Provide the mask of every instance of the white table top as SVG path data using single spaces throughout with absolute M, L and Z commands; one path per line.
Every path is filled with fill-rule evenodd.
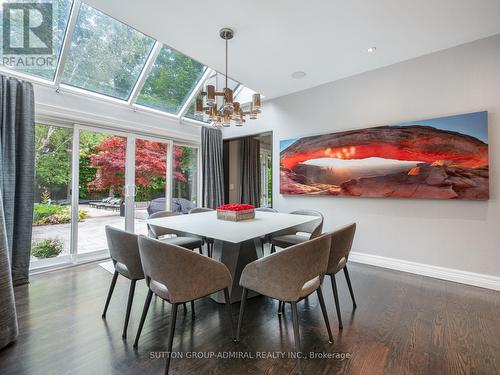
M 257 211 L 254 219 L 235 222 L 217 219 L 216 211 L 206 212 L 193 214 L 179 215 L 169 217 L 150 219 L 147 222 L 157 226 L 216 239 L 228 242 L 237 243 L 260 237 L 273 232 L 316 220 L 319 217 L 302 215 L 277 213 L 261 212 Z

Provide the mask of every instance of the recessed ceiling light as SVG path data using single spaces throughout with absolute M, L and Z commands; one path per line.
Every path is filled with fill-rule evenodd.
M 368 53 L 373 53 L 375 52 L 377 48 L 375 47 L 369 47 L 367 50 Z
M 306 76 L 306 72 L 302 71 L 296 71 L 291 74 L 291 77 L 295 79 L 301 79 L 305 77 Z

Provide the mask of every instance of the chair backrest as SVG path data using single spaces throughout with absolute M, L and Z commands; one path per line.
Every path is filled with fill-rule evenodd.
M 265 212 L 278 213 L 278 210 L 268 207 L 259 207 L 254 210 L 256 211 Z
M 148 234 L 149 236 L 157 239 L 162 236 L 164 235 L 171 234 L 176 234 L 176 231 L 150 224 L 148 222 Z M 152 214 L 148 217 L 148 221 L 150 219 L 166 217 L 175 216 L 182 214 L 178 212 L 166 211 L 160 211 Z
M 311 216 L 317 216 L 318 219 L 310 222 L 298 225 L 293 228 L 296 232 L 303 232 L 311 234 L 310 239 L 313 239 L 321 235 L 323 227 L 323 223 L 324 219 L 322 214 L 320 212 L 313 210 L 299 210 L 291 212 L 291 214 Z
M 189 214 L 201 213 L 206 212 L 214 211 L 214 210 L 210 208 L 201 207 L 197 207 L 192 209 L 189 211 Z
M 353 223 L 340 229 L 336 230 L 331 233 L 332 240 L 331 241 L 331 246 L 329 259 L 327 273 L 334 274 L 341 270 L 346 264 L 352 245 L 356 229 L 356 223 Z
M 246 266 L 242 274 L 240 281 L 241 285 L 255 290 L 259 290 L 266 295 L 286 301 L 293 301 L 298 300 L 305 283 L 318 277 L 322 278 L 327 270 L 328 259 L 330 250 L 330 244 L 331 238 L 330 234 L 325 234 L 321 236 L 290 247 L 253 262 Z
M 138 243 L 138 235 L 116 228 L 107 225 L 105 228 L 106 236 L 111 258 L 115 264 L 119 263 L 125 266 L 131 279 L 142 279 L 144 276 L 140 257 Z
M 217 290 L 222 289 L 231 285 L 232 281 L 230 273 L 226 266 L 220 262 L 214 260 L 181 247 L 163 242 L 141 235 L 138 240 L 140 253 L 146 282 L 148 286 L 154 281 L 163 285 L 167 288 L 170 302 L 184 302 L 205 296 Z

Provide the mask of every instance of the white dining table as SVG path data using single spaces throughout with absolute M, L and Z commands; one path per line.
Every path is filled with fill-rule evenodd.
M 240 300 L 242 289 L 239 285 L 240 275 L 246 265 L 258 258 L 257 251 L 263 252 L 260 240 L 262 236 L 298 225 L 319 219 L 313 216 L 279 213 L 261 212 L 257 211 L 254 219 L 245 220 L 236 222 L 217 219 L 216 211 L 149 219 L 147 222 L 156 226 L 163 227 L 181 233 L 190 234 L 215 239 L 213 257 L 219 260 L 227 266 L 233 278 L 233 284 L 230 290 L 230 298 L 232 303 Z M 215 293 L 212 297 L 216 302 L 224 303 L 223 292 Z M 254 296 L 249 293 L 248 297 Z

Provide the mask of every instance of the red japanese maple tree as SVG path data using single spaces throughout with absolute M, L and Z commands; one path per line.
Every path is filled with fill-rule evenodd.
M 98 191 L 108 189 L 121 190 L 125 182 L 125 165 L 126 139 L 122 137 L 106 137 L 96 148 L 96 153 L 90 156 L 90 166 L 97 168 L 95 179 L 88 184 L 89 190 Z M 163 143 L 138 139 L 136 140 L 135 185 L 143 187 L 149 187 L 153 179 L 164 179 L 166 172 L 167 145 Z M 187 182 L 186 177 L 177 170 L 180 165 L 180 160 L 182 156 L 182 149 L 178 147 L 174 147 L 173 155 L 174 163 L 174 168 L 173 177 L 175 181 L 182 182 Z

